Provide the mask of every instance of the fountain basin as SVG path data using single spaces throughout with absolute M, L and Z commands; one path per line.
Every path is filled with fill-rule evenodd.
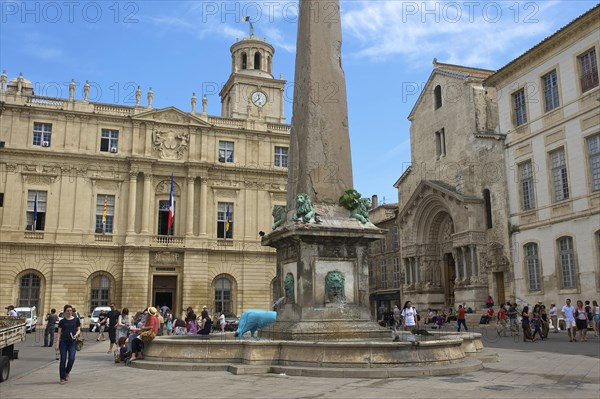
M 253 365 L 292 366 L 323 368 L 369 368 L 408 367 L 428 365 L 442 365 L 463 362 L 466 356 L 463 346 L 464 340 L 459 336 L 451 335 L 428 341 L 414 342 L 391 342 L 390 338 L 385 339 L 328 341 L 288 341 L 245 339 L 241 340 L 219 337 L 207 340 L 192 336 L 158 337 L 144 350 L 147 361 L 215 364 L 220 363 Z

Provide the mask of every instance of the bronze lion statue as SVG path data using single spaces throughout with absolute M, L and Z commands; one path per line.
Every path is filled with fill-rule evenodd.
M 305 223 L 314 223 L 315 212 L 311 200 L 307 194 L 299 193 L 296 197 L 296 211 L 293 217 L 294 222 L 295 221 L 301 220 Z

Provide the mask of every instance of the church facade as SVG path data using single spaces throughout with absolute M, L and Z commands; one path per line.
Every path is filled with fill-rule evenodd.
M 249 308 L 269 308 L 273 300 L 272 280 L 275 276 L 275 252 L 260 244 L 259 231 L 271 231 L 273 205 L 285 205 L 290 125 L 285 123 L 283 93 L 285 81 L 272 77 L 274 47 L 253 35 L 235 43 L 231 48 L 232 59 L 231 74 L 221 93 L 222 116 L 208 116 L 206 97 L 196 111 L 196 96 L 192 96 L 190 113 L 173 107 L 154 109 L 152 89 L 147 92 L 147 105 L 141 105 L 142 91 L 138 88 L 135 107 L 89 102 L 89 85 L 77 88 L 72 82 L 69 98 L 49 98 L 34 95 L 31 82 L 21 76 L 8 81 L 6 73 L 2 74 L 0 139 L 1 143 L 0 230 L 2 237 L 0 279 L 0 303 L 38 307 L 38 314 L 70 303 L 86 316 L 93 307 L 111 303 L 137 311 L 152 305 L 167 305 L 179 313 L 188 306 L 208 306 L 213 311 L 236 315 Z M 75 98 L 75 91 L 83 89 L 83 98 Z M 168 216 L 174 210 L 174 221 Z
M 418 309 L 437 308 L 464 304 L 475 309 L 483 306 L 483 301 L 489 293 L 501 301 L 512 299 L 507 293 L 513 292 L 507 233 L 504 156 L 504 136 L 495 132 L 497 121 L 496 95 L 494 90 L 483 88 L 483 81 L 492 71 L 440 63 L 434 60 L 434 68 L 409 117 L 412 163 L 394 185 L 398 189 L 399 205 L 398 224 L 400 229 L 403 279 L 402 300 L 411 300 Z

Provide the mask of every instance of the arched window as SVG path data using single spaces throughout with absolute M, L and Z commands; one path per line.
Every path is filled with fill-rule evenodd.
M 483 192 L 485 205 L 485 211 L 487 228 L 489 229 L 493 227 L 492 212 L 491 195 L 489 190 L 485 189 Z
M 271 56 L 268 56 L 267 61 L 267 66 L 269 75 L 270 74 L 272 74 L 272 60 Z
M 91 282 L 90 301 L 90 311 L 93 311 L 94 308 L 100 306 L 108 306 L 110 302 L 110 294 L 111 282 L 109 278 L 105 275 L 98 275 L 93 278 Z
M 254 56 L 254 69 L 259 70 L 261 69 L 261 56 L 259 52 L 256 52 Z
M 241 61 L 242 61 L 241 69 L 245 70 L 246 68 L 247 70 L 247 55 L 246 53 L 242 53 Z
M 525 256 L 525 262 L 527 267 L 528 281 L 528 286 L 530 291 L 541 291 L 541 272 L 539 262 L 538 245 L 534 243 L 529 243 L 524 246 Z
M 441 108 L 442 104 L 442 97 L 441 86 L 439 85 L 437 85 L 434 90 L 435 104 L 435 109 Z
M 569 289 L 576 288 L 575 261 L 572 237 L 562 237 L 558 239 L 559 259 L 560 264 L 561 284 L 561 289 Z
M 41 282 L 41 278 L 36 274 L 32 273 L 29 273 L 22 276 L 20 280 L 19 291 L 19 296 L 18 307 L 39 307 L 39 302 Z
M 232 285 L 230 280 L 226 278 L 222 277 L 216 280 L 214 285 L 215 289 L 215 301 L 214 305 L 215 315 L 219 312 L 223 312 L 227 316 L 233 314 L 232 309 Z

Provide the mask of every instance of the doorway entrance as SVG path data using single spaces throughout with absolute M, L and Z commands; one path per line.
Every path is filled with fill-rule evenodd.
M 176 304 L 177 276 L 167 276 L 155 275 L 153 278 L 153 292 L 152 296 L 154 305 L 160 308 L 165 305 L 170 308 L 175 315 L 177 310 L 175 308 Z
M 446 253 L 444 256 L 446 267 L 446 275 L 447 277 L 445 287 L 446 287 L 445 294 L 445 301 L 447 306 L 454 306 L 455 299 L 455 295 L 454 288 L 456 275 L 455 274 L 455 262 L 453 257 L 451 253 Z
M 497 286 L 497 303 L 499 304 L 503 304 L 506 302 L 505 295 L 504 279 L 503 274 L 502 272 L 496 272 L 498 273 L 494 273 L 496 288 Z

